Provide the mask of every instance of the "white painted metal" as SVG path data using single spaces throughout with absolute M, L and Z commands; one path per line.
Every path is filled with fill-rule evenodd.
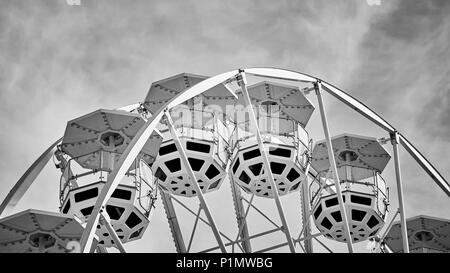
M 98 197 L 96 203 L 87 223 L 81 242 L 81 248 L 82 252 L 89 252 L 95 232 L 95 228 L 98 223 L 100 210 L 103 209 L 106 203 L 119 184 L 121 180 L 147 141 L 150 136 L 156 128 L 156 126 L 159 122 L 163 114 L 162 108 L 159 112 L 154 114 L 144 125 L 138 132 L 124 151 L 114 169 L 109 175 L 106 183 Z
M 321 116 L 322 123 L 327 145 L 328 155 L 330 162 L 331 170 L 333 174 L 335 186 L 336 191 L 341 213 L 344 226 L 344 234 L 349 252 L 353 254 L 353 248 L 352 241 L 349 229 L 348 218 L 344 202 L 342 196 L 340 185 L 340 181 L 338 172 L 335 160 L 334 152 L 329 131 L 329 128 L 326 115 L 323 101 L 321 93 L 322 85 L 319 80 L 315 85 L 316 90 L 316 94 L 318 98 L 319 107 Z
M 222 252 L 226 254 L 226 250 L 216 224 L 210 211 L 199 184 L 194 172 L 191 167 L 187 157 L 186 152 L 178 136 L 175 128 L 174 128 L 172 120 L 170 114 L 166 111 L 164 111 L 166 120 L 173 139 L 179 153 L 181 157 L 181 161 L 182 161 L 189 175 L 191 182 L 191 184 L 194 188 L 199 199 L 201 206 L 200 208 L 203 209 L 208 220 L 217 242 Z
M 301 195 L 302 207 L 302 220 L 303 226 L 304 232 L 303 230 L 304 235 L 307 239 L 306 238 L 304 242 L 305 244 L 305 249 L 306 253 L 312 253 L 313 249 L 312 238 L 310 237 L 311 233 L 311 220 L 310 222 L 311 214 L 310 198 L 309 191 L 309 180 L 310 182 L 308 175 L 306 175 L 303 182 L 302 183 Z M 308 164 L 307 169 L 304 173 L 308 174 L 310 168 L 310 164 Z
M 249 239 L 248 241 L 249 233 L 246 218 L 247 213 L 244 209 L 241 190 L 238 186 L 234 181 L 231 175 L 229 175 L 229 181 L 231 188 L 236 217 L 238 225 L 239 232 L 238 236 L 242 239 L 242 246 L 246 253 L 252 253 L 251 243 Z
M 148 207 L 142 207 L 137 204 L 139 196 L 147 194 L 146 192 L 139 192 L 134 185 L 129 185 L 121 184 L 117 187 L 120 191 L 128 193 L 130 196 L 129 200 L 114 196 L 110 198 L 105 206 L 106 211 L 113 219 L 108 220 L 114 227 L 118 235 L 124 243 L 142 238 L 143 235 L 148 226 L 150 221 L 147 213 Z M 76 200 L 76 196 L 89 191 L 101 192 L 105 184 L 104 182 L 95 182 L 69 191 L 62 205 L 61 210 L 63 213 L 76 216 L 84 222 L 89 219 L 86 211 L 97 203 L 95 198 L 90 198 L 82 201 Z M 114 247 L 115 245 L 108 232 L 105 226 L 101 226 L 96 228 L 96 233 L 99 238 L 99 245 L 107 247 Z M 131 219 L 136 219 L 136 222 L 127 222 Z
M 213 87 L 237 75 L 239 71 L 235 69 L 235 71 L 224 73 L 205 80 L 179 94 L 170 100 L 166 105 L 168 107 L 163 107 L 152 115 L 152 116 L 137 133 L 133 139 L 129 144 L 121 156 L 115 168 L 108 177 L 108 180 L 106 184 L 103 188 L 99 196 L 89 219 L 81 240 L 81 248 L 82 252 L 86 252 L 90 249 L 95 231 L 94 227 L 97 225 L 99 218 L 99 213 L 106 203 L 132 163 L 141 150 L 161 119 L 165 110 L 172 108 L 201 93 L 208 89 Z
M 345 92 L 328 83 L 324 82 L 323 83 L 324 90 L 340 100 L 342 102 L 373 122 L 377 125 L 390 133 L 398 131 L 391 125 L 377 114 L 361 102 L 351 96 Z M 444 192 L 450 197 L 450 185 L 442 175 L 438 171 L 404 136 L 397 132 L 399 135 L 400 142 L 402 145 L 415 160 L 427 173 Z
M 409 253 L 408 235 L 407 231 L 405 211 L 404 204 L 404 199 L 402 183 L 401 171 L 399 153 L 398 145 L 399 143 L 399 136 L 397 132 L 394 132 L 391 136 L 391 141 L 393 146 L 394 156 L 394 160 L 396 179 L 398 198 L 399 207 L 401 223 L 401 228 L 403 247 L 403 253 Z
M 247 82 L 245 73 L 241 71 L 239 76 L 240 76 L 239 82 L 244 98 L 245 102 L 245 106 L 247 107 L 249 114 L 251 126 L 253 126 L 260 151 L 263 161 L 263 165 L 265 170 L 268 174 L 268 181 L 273 189 L 273 193 L 276 204 L 283 226 L 284 232 L 286 236 L 287 243 L 291 252 L 295 254 L 295 249 L 292 238 L 282 205 L 279 195 L 278 188 L 275 183 L 274 178 L 272 174 L 270 165 L 264 145 L 262 137 L 258 126 L 258 122 L 256 118 L 248 92 L 247 87 L 246 88 Z
M 101 224 L 105 226 L 108 231 L 114 242 L 116 247 L 118 248 L 121 253 L 126 253 L 126 251 L 122 243 L 114 229 L 111 225 L 111 220 L 108 214 L 103 211 L 101 213 L 100 220 L 99 220 Z
M 181 230 L 174 206 L 170 194 L 166 192 L 161 190 L 160 193 L 162 200 L 163 205 L 165 210 L 172 236 L 175 244 L 176 250 L 179 253 L 187 253 L 186 248 Z
M 398 208 L 395 213 L 392 217 L 382 234 L 378 236 L 375 236 L 375 238 L 377 237 L 379 238 L 379 242 L 377 244 L 374 249 L 374 252 L 377 252 L 383 247 L 385 251 L 387 250 L 387 246 L 385 244 L 385 239 L 388 233 L 391 229 L 397 216 L 400 212 L 400 211 Z
M 358 112 L 362 115 L 370 120 L 385 130 L 389 132 L 394 132 L 395 128 L 393 127 L 373 111 L 361 102 L 351 96 L 343 91 L 328 83 L 324 81 L 322 81 L 323 90 L 334 96 L 345 104 Z
M 172 100 L 168 102 L 167 107 L 169 110 L 174 107 L 184 102 L 189 99 L 194 97 L 219 84 L 224 82 L 229 79 L 237 75 L 239 72 L 238 70 L 234 70 L 229 72 L 223 73 L 207 79 L 195 85 L 176 96 Z M 230 89 L 230 94 L 235 95 Z
M 277 79 L 281 80 L 285 80 L 301 82 L 316 82 L 316 78 L 307 75 L 302 73 L 276 68 L 245 68 L 247 69 L 243 69 L 247 74 L 257 76 L 261 76 L 261 77 Z

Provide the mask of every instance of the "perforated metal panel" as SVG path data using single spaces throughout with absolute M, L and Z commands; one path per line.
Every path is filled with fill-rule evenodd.
M 181 140 L 186 152 L 189 161 L 198 181 L 199 186 L 203 193 L 211 192 L 219 189 L 226 175 L 225 168 L 227 163 L 220 159 L 220 155 L 217 150 L 223 140 L 221 138 L 217 139 L 218 144 L 213 141 L 209 141 L 205 139 L 181 137 Z M 158 180 L 160 187 L 164 190 L 173 194 L 188 197 L 197 196 L 187 171 L 181 160 L 173 140 L 169 140 L 161 145 L 160 153 L 157 161 L 153 164 L 152 169 L 155 176 Z M 225 151 L 220 151 L 220 153 L 225 153 Z
M 135 204 L 136 196 L 136 188 L 123 185 L 119 185 L 110 198 L 105 207 L 106 211 L 111 219 L 111 223 L 119 238 L 124 243 L 141 238 L 149 223 L 149 219 L 144 215 L 142 210 Z M 95 205 L 96 200 L 104 185 L 104 182 L 99 182 L 71 190 L 68 194 L 61 208 L 61 212 L 68 215 L 75 215 L 83 221 L 87 221 Z M 98 224 L 96 234 L 99 239 L 99 245 L 110 247 L 116 246 L 106 227 Z
M 229 173 L 233 178 L 234 182 L 238 184 L 242 189 L 248 193 L 252 193 L 261 197 L 274 198 L 274 193 L 272 188 L 269 184 L 267 172 L 264 168 L 260 149 L 255 139 L 251 138 L 242 142 L 240 148 L 235 150 Z M 268 158 L 271 165 L 271 171 L 275 180 L 280 196 L 297 191 L 301 188 L 300 186 L 305 177 L 304 171 L 306 156 L 294 146 L 278 143 L 275 141 L 266 141 L 264 145 L 267 152 Z
M 379 211 L 378 206 L 378 201 L 375 195 L 362 194 L 357 192 L 347 191 L 343 191 L 343 196 L 348 216 L 351 237 L 353 242 L 358 242 L 363 241 L 377 234 L 385 223 L 385 211 Z M 316 226 L 326 237 L 342 242 L 346 241 L 343 231 L 343 223 L 337 196 L 335 194 L 320 198 L 313 208 L 313 218 Z

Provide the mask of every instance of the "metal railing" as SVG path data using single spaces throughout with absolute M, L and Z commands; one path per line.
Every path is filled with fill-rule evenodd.
M 377 212 L 384 216 L 388 209 L 389 201 L 389 189 L 386 185 L 385 181 L 377 171 L 370 170 L 372 174 L 370 177 L 358 180 L 353 180 L 341 179 L 340 184 L 343 193 L 350 191 L 350 192 L 354 192 L 375 196 Z M 310 203 L 311 207 L 315 207 L 321 198 L 336 194 L 335 187 L 333 180 L 328 174 L 327 170 L 318 173 L 309 186 L 309 190 L 311 198 Z
M 99 150 L 94 152 L 72 158 L 66 155 L 67 163 L 61 170 L 59 197 L 60 205 L 62 206 L 66 199 L 70 191 L 83 186 L 98 183 L 106 183 L 108 174 L 113 170 L 108 166 L 104 166 L 104 158 L 106 157 L 113 158 L 120 156 L 120 153 L 112 151 Z M 135 159 L 130 169 L 126 174 L 124 179 L 132 179 L 128 184 L 136 189 L 136 197 L 135 202 L 144 214 L 148 217 L 156 201 L 157 193 L 156 179 L 154 177 L 151 169 L 143 159 L 140 156 Z M 99 156 L 98 168 L 88 169 L 80 165 L 77 160 L 81 158 L 94 155 Z
M 171 116 L 174 123 L 174 127 L 181 138 L 187 138 L 200 139 L 214 143 L 213 147 L 214 153 L 224 166 L 228 163 L 228 155 L 230 135 L 230 127 L 225 115 L 221 113 L 213 112 L 205 110 L 191 109 L 187 109 L 183 108 L 182 110 L 176 109 L 171 111 Z M 165 141 L 172 138 L 168 128 L 163 128 L 159 130 L 163 134 L 163 138 Z M 227 125 L 224 124 L 225 121 Z
M 310 160 L 310 152 L 312 149 L 312 141 L 309 137 L 308 132 L 297 122 L 293 120 L 285 118 L 280 118 L 282 121 L 292 124 L 292 131 L 280 134 L 276 134 L 272 131 L 266 130 L 261 130 L 261 134 L 263 138 L 267 138 L 269 139 L 276 138 L 278 144 L 290 147 L 294 147 L 296 154 L 295 159 L 297 164 L 301 166 L 305 169 L 307 165 Z M 239 126 L 235 125 L 230 138 L 230 153 L 240 148 L 241 144 L 248 140 L 256 137 L 255 134 L 249 131 L 245 131 L 241 128 Z M 265 141 L 263 142 L 270 143 Z

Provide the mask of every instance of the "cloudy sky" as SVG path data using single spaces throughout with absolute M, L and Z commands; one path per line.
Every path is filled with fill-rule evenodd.
M 68 6 L 65 0 L 0 0 L 0 13 L 0 135 L 0 198 L 4 197 L 22 174 L 47 146 L 62 135 L 67 121 L 100 108 L 114 108 L 142 101 L 152 82 L 183 72 L 212 76 L 239 67 L 262 66 L 279 67 L 304 72 L 321 78 L 340 87 L 362 101 L 382 116 L 414 143 L 445 177 L 450 178 L 450 54 L 450 0 L 382 0 L 380 5 L 368 5 L 366 0 L 256 1 L 200 1 L 143 1 L 81 0 L 81 6 Z M 401 154 L 407 217 L 422 213 L 450 219 L 450 200 L 403 150 Z M 17 207 L 17 211 L 31 207 L 57 211 L 58 172 L 50 163 Z M 326 97 L 331 133 L 335 135 L 345 132 L 382 137 L 387 135 L 330 97 Z M 131 251 L 174 251 L 161 203 L 143 240 L 128 244 Z M 397 206 L 393 168 L 389 165 L 384 174 L 390 187 L 392 210 Z M 316 112 L 308 127 L 316 141 L 323 138 Z M 292 226 L 298 226 L 299 219 L 294 212 L 290 220 Z M 229 194 L 229 184 L 224 186 L 223 196 Z M 335 245 L 337 251 L 343 246 Z

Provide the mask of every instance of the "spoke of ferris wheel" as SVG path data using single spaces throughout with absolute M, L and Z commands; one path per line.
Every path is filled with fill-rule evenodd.
M 247 88 L 247 81 L 245 73 L 241 69 L 239 76 L 238 82 L 241 88 L 243 97 L 245 102 L 245 106 L 248 110 L 250 121 L 250 123 L 253 128 L 259 148 L 263 161 L 263 165 L 267 173 L 267 179 L 272 189 L 273 194 L 278 212 L 282 223 L 288 246 L 289 246 L 290 252 L 295 253 L 295 249 L 290 231 L 289 226 L 287 222 L 282 204 L 279 195 L 278 188 L 276 184 L 272 173 L 271 168 L 262 138 L 261 134 L 256 117 Z
M 328 122 L 324 105 L 321 92 L 322 92 L 322 85 L 319 80 L 315 85 L 317 98 L 318 100 L 321 119 L 325 136 L 328 155 L 330 165 L 330 169 L 333 175 L 336 193 L 339 205 L 342 218 L 343 226 L 343 231 L 349 252 L 353 253 L 352 237 L 351 237 L 348 219 L 346 208 L 343 199 L 340 185 L 340 181 L 336 163 L 334 153 L 333 147 L 330 135 Z
M 394 132 L 391 136 L 391 142 L 393 147 L 394 155 L 394 162 L 396 178 L 397 191 L 398 195 L 398 199 L 400 218 L 401 219 L 400 224 L 401 232 L 402 236 L 403 252 L 405 253 L 409 253 L 408 233 L 407 232 L 406 220 L 404 204 L 404 197 L 403 193 L 402 182 L 400 162 L 398 145 L 399 143 L 399 136 L 397 132 Z
M 303 182 L 302 183 L 302 187 L 300 192 L 301 196 L 302 204 L 301 208 L 302 210 L 302 231 L 299 236 L 304 232 L 305 233 L 305 237 L 308 237 L 311 233 L 311 229 L 310 218 L 311 214 L 309 190 L 308 186 L 309 182 L 309 178 L 308 175 L 310 167 L 310 162 L 308 162 L 308 164 L 305 170 L 305 177 Z M 311 253 L 313 252 L 312 239 L 308 239 L 304 241 L 305 245 L 305 247 L 304 252 Z M 303 250 L 303 247 L 300 242 L 299 244 L 302 248 Z
M 182 161 L 184 166 L 188 173 L 191 181 L 191 184 L 195 190 L 201 206 L 207 218 L 215 238 L 223 253 L 226 253 L 226 250 L 220 235 L 219 231 L 207 204 L 202 191 L 198 183 L 198 181 L 192 168 L 190 164 L 185 150 L 181 143 L 181 141 L 178 136 L 178 134 L 173 124 L 172 119 L 166 108 L 164 113 L 170 132 Z
M 126 251 L 121 241 L 113 227 L 111 226 L 110 222 L 111 220 L 108 214 L 103 211 L 101 213 L 99 222 L 106 227 L 116 246 L 119 250 L 122 253 L 126 253 Z

